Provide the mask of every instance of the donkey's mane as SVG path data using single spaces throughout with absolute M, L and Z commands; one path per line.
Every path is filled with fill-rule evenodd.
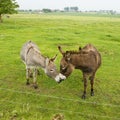
M 38 50 L 34 47 L 33 46 L 34 51 L 40 54 L 40 51 Z
M 70 53 L 71 54 L 80 54 L 82 52 L 78 51 L 70 50 L 71 51 L 66 51 L 66 54 Z
M 32 45 L 28 48 L 27 53 L 28 54 L 31 48 L 32 49 L 36 52 L 36 53 L 41 54 L 39 50 L 37 49 Z

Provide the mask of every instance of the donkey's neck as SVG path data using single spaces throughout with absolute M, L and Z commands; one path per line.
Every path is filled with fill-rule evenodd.
M 70 55 L 72 56 L 69 58 L 71 58 L 70 62 L 73 66 L 74 64 L 74 67 L 76 67 L 82 64 L 81 63 L 81 62 L 84 63 L 84 58 L 81 57 L 80 53 L 78 54 L 79 53 L 75 53 Z
M 42 67 L 44 69 L 46 65 L 46 61 L 47 57 L 43 56 L 40 52 L 40 51 L 34 48 L 33 49 L 33 53 L 31 49 L 32 55 L 31 53 L 32 58 L 32 62 L 33 62 L 35 66 Z
M 44 69 L 45 69 L 46 65 L 46 59 L 48 59 L 44 56 L 40 54 L 38 57 L 39 61 L 38 60 L 38 65 Z

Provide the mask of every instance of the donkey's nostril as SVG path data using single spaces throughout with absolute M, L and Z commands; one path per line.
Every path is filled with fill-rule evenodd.
M 57 82 L 60 83 L 65 80 L 63 79 L 61 79 Z
M 60 80 L 56 83 L 61 83 L 62 80 Z

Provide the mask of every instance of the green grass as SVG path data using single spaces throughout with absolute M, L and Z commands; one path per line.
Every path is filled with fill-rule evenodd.
M 11 15 L 9 19 L 4 17 L 4 22 L 0 24 L 0 120 L 8 120 L 12 119 L 17 120 L 51 120 L 54 115 L 59 113 L 63 115 L 65 120 L 115 120 L 120 118 L 120 74 L 120 35 L 120 18 L 118 17 L 83 16 L 70 14 L 69 15 L 65 14 L 58 15 L 54 14 L 42 14 L 38 15 L 32 14 L 20 14 L 16 15 Z M 100 52 L 102 56 L 102 65 L 97 72 L 95 80 L 95 96 L 93 97 L 90 96 L 90 85 L 88 80 L 87 96 L 87 100 L 82 100 L 81 97 L 83 90 L 82 74 L 79 70 L 75 70 L 70 77 L 60 84 L 58 84 L 53 80 L 45 75 L 45 74 L 41 69 L 41 75 L 37 79 L 39 88 L 36 91 L 33 87 L 24 85 L 26 84 L 25 75 L 25 65 L 21 62 L 19 54 L 22 46 L 27 40 L 32 40 L 39 46 L 41 51 L 43 55 L 51 57 L 58 53 L 58 57 L 56 61 L 57 68 L 59 69 L 59 64 L 61 57 L 62 57 L 57 48 L 58 44 L 62 46 L 64 50 L 78 50 L 79 46 L 83 46 L 90 43 L 97 47 Z

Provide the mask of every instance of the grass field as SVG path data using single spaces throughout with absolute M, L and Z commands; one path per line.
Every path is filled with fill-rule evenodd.
M 42 14 L 38 15 L 32 14 L 19 14 L 17 15 L 11 15 L 9 19 L 4 17 L 4 22 L 0 24 L 0 120 L 52 120 L 53 116 L 57 114 L 60 114 L 64 116 L 64 120 L 115 120 L 120 119 L 120 18 L 114 17 L 81 16 L 77 15 L 63 15 Z M 95 80 L 95 96 L 93 97 L 90 96 L 90 85 L 88 80 L 87 96 L 86 100 L 80 99 L 83 92 L 83 88 L 82 75 L 81 71 L 75 70 L 70 77 L 60 84 L 58 84 L 53 80 L 45 75 L 45 74 L 41 69 L 41 75 L 37 77 L 39 89 L 33 89 L 33 87 L 24 85 L 26 84 L 25 75 L 25 65 L 21 62 L 19 54 L 22 46 L 27 40 L 32 40 L 39 46 L 41 51 L 44 56 L 52 57 L 56 54 L 58 54 L 58 57 L 56 61 L 57 68 L 59 69 L 59 64 L 61 57 L 62 57 L 57 48 L 58 44 L 62 46 L 64 50 L 78 50 L 79 46 L 83 47 L 86 44 L 90 43 L 97 47 L 100 52 L 102 56 L 102 65 L 97 72 Z

